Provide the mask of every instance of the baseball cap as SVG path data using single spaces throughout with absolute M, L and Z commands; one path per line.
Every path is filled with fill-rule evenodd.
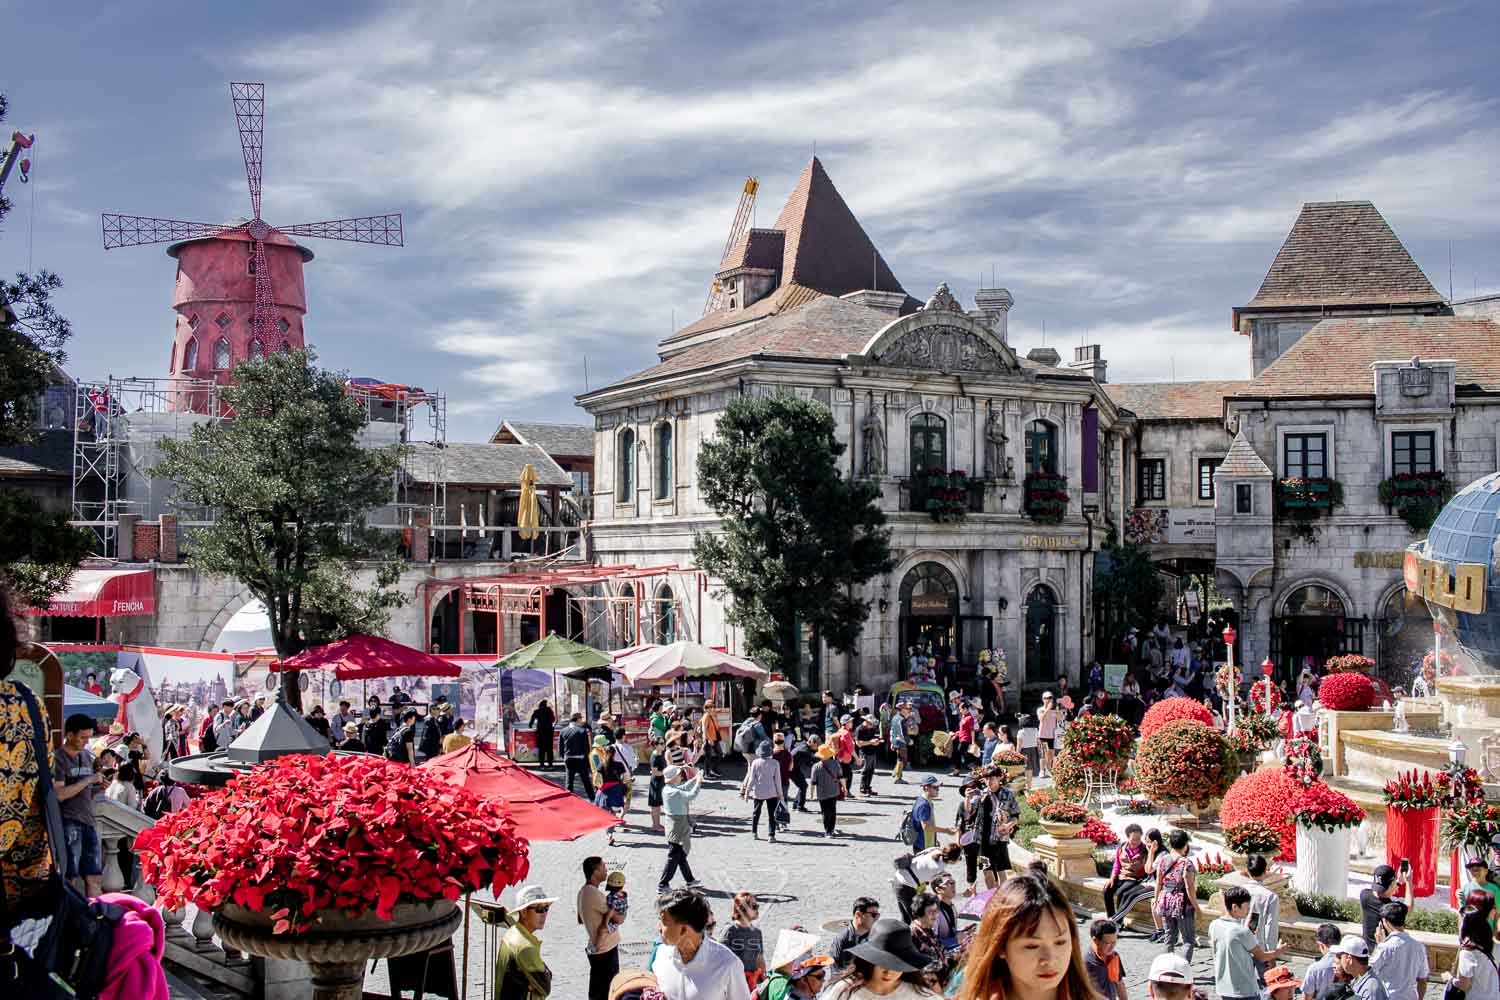
M 929 774 L 920 781 L 921 787 L 938 787 L 942 784 L 940 778 L 934 774 Z
M 1349 934 L 1342 937 L 1338 944 L 1329 949 L 1331 954 L 1346 954 L 1362 959 L 1369 959 L 1369 949 L 1367 943 L 1361 936 Z
M 1372 871 L 1372 882 L 1378 888 L 1384 888 L 1393 884 L 1396 879 L 1396 873 L 1395 869 L 1388 865 L 1379 865 Z
M 1170 953 L 1163 953 L 1153 959 L 1148 974 L 1148 981 L 1165 983 L 1192 984 L 1193 978 L 1191 967 L 1183 957 Z
M 1465 869 L 1478 867 L 1487 868 L 1489 863 L 1482 857 L 1474 857 L 1467 860 L 1464 865 Z

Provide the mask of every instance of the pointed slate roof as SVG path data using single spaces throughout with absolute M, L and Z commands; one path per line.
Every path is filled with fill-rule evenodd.
M 1287 238 L 1270 267 L 1254 299 L 1240 309 L 1439 303 L 1444 301 L 1374 205 L 1368 201 L 1305 202 Z
M 834 296 L 872 287 L 882 291 L 905 292 L 876 248 L 835 187 L 818 158 L 813 156 L 796 183 L 773 228 L 785 233 L 781 283 L 797 283 Z
M 1216 470 L 1220 474 L 1243 477 L 1271 477 L 1273 473 L 1246 438 L 1241 429 L 1236 435 L 1227 454 Z

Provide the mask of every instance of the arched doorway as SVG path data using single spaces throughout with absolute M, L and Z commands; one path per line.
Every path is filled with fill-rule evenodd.
M 1395 588 L 1386 599 L 1380 613 L 1378 666 L 1380 677 L 1394 688 L 1408 688 L 1420 671 L 1423 657 L 1433 649 L 1433 620 L 1422 598 L 1401 585 Z
M 670 586 L 663 584 L 657 590 L 654 605 L 654 617 L 656 625 L 656 642 L 663 645 L 668 645 L 678 640 L 678 617 L 676 603 Z
M 915 566 L 906 574 L 900 586 L 900 630 L 903 659 L 907 648 L 922 647 L 945 659 L 955 644 L 959 593 L 958 583 L 952 572 L 938 562 L 924 562 Z
M 428 651 L 449 654 L 465 654 L 470 653 L 495 654 L 499 650 L 495 616 L 491 611 L 475 614 L 472 608 L 464 608 L 462 627 L 460 627 L 460 588 L 454 587 L 432 604 L 429 626 Z
M 1310 583 L 1292 589 L 1283 599 L 1279 615 L 1272 619 L 1270 658 L 1276 666 L 1278 680 L 1293 680 L 1305 666 L 1317 670 L 1331 656 L 1343 654 L 1363 654 L 1363 619 L 1351 619 L 1342 598 L 1326 585 Z
M 1036 587 L 1028 594 L 1025 605 L 1026 647 L 1025 677 L 1028 684 L 1049 683 L 1057 679 L 1057 641 L 1058 605 L 1057 596 L 1050 586 L 1043 584 Z

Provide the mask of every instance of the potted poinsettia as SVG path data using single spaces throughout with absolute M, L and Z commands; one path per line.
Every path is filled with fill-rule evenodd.
M 1350 833 L 1366 818 L 1365 811 L 1348 796 L 1319 781 L 1303 789 L 1292 801 L 1291 811 L 1296 827 L 1296 856 L 1298 861 L 1293 874 L 1293 885 L 1301 892 L 1341 895 L 1347 892 Z
M 1439 813 L 1450 792 L 1433 780 L 1431 773 L 1414 771 L 1399 774 L 1385 784 L 1383 795 L 1387 808 L 1387 863 L 1396 868 L 1402 859 L 1410 860 L 1414 895 L 1428 896 L 1435 890 Z
M 214 929 L 228 945 L 258 955 L 304 961 L 312 966 L 316 997 L 359 996 L 345 987 L 364 960 L 420 951 L 450 937 L 460 921 L 456 901 L 466 893 L 487 887 L 496 892 L 523 879 L 528 869 L 528 846 L 500 805 L 414 768 L 371 755 L 313 757 L 293 754 L 262 764 L 163 818 L 137 836 L 143 878 L 154 886 L 164 909 L 177 909 L 187 902 L 214 913 Z
M 1058 839 L 1067 839 L 1077 837 L 1090 818 L 1089 812 L 1082 806 L 1072 802 L 1054 800 L 1045 804 L 1039 812 L 1040 824 L 1046 833 Z

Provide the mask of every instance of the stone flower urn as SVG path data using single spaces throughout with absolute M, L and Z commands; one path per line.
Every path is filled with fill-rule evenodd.
M 457 904 L 444 900 L 429 903 L 397 903 L 389 920 L 379 918 L 372 912 L 352 919 L 335 910 L 317 913 L 313 928 L 301 933 L 272 935 L 273 921 L 268 915 L 233 904 L 226 904 L 213 914 L 214 929 L 225 945 L 261 957 L 307 962 L 312 972 L 313 1000 L 362 1000 L 365 963 L 375 959 L 397 957 L 429 949 L 451 938 L 462 918 Z
M 1041 819 L 1040 824 L 1045 833 L 1058 839 L 1069 839 L 1076 838 L 1086 824 L 1080 823 L 1057 822 Z

